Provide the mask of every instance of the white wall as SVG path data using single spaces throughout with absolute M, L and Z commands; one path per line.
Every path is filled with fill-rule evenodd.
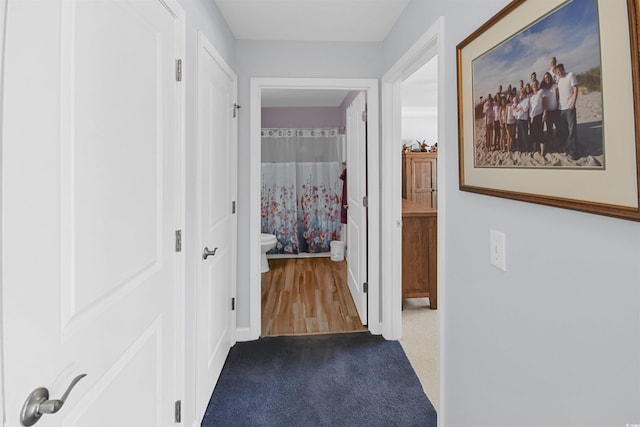
M 239 104 L 244 107 L 240 112 L 238 138 L 239 150 L 238 203 L 238 244 L 237 325 L 238 329 L 250 327 L 249 294 L 249 268 L 245 260 L 249 244 L 248 226 L 250 215 L 259 215 L 259 212 L 249 212 L 249 158 L 250 146 L 249 99 L 250 79 L 256 77 L 355 78 L 379 78 L 381 74 L 380 43 L 375 43 L 267 42 L 237 41 L 236 70 L 238 77 Z
M 447 427 L 556 426 L 622 426 L 640 421 L 640 223 L 462 192 L 458 188 L 456 45 L 509 2 L 505 0 L 437 0 L 431 1 L 413 0 L 384 44 L 384 70 L 388 69 L 439 16 L 444 16 L 444 53 L 437 58 L 444 63 L 445 80 L 438 83 L 446 106 L 440 114 L 439 164 L 440 188 L 444 188 L 445 233 L 446 237 L 442 311 L 444 327 L 443 383 L 441 397 L 445 410 L 438 415 Z M 507 273 L 489 265 L 489 228 L 506 233 Z
M 402 134 L 402 141 L 397 145 L 400 150 L 404 142 L 409 146 L 418 144 L 418 141 L 426 141 L 427 145 L 432 145 L 436 143 L 438 139 L 437 134 L 437 111 L 427 112 L 417 114 L 403 114 L 401 122 Z
M 183 404 L 183 425 L 189 426 L 196 422 L 199 426 L 200 420 L 195 420 L 195 336 L 196 327 L 195 318 L 197 304 L 195 298 L 195 285 L 197 266 L 202 248 L 196 248 L 197 239 L 195 233 L 197 229 L 196 205 L 197 161 L 197 42 L 198 32 L 202 31 L 229 65 L 234 69 L 234 57 L 235 41 L 214 2 L 206 0 L 179 0 L 186 13 L 186 55 L 183 68 L 183 80 L 186 85 L 186 97 L 185 101 L 186 113 L 185 129 L 186 137 L 186 212 L 185 229 L 183 235 L 186 264 L 185 309 L 185 367 L 186 371 L 185 386 L 185 394 Z
M 5 24 L 6 12 L 7 4 L 6 0 L 0 0 L 0 82 L 4 82 L 4 46 Z M 0 369 L 0 399 L 0 417 L 3 423 L 6 422 L 6 417 L 4 405 L 5 398 L 4 393 L 4 374 L 3 369 Z M 4 319 L 3 311 L 4 303 L 2 278 L 4 277 L 2 268 L 4 263 L 0 263 L 0 318 Z M 0 366 L 4 366 L 3 355 L 3 351 L 2 347 L 4 342 L 3 327 L 0 331 Z M 3 107 L 3 103 L 0 103 L 0 135 L 4 134 L 3 129 L 3 122 L 4 116 Z M 4 188 L 3 175 L 4 174 L 0 173 L 0 200 L 4 200 L 4 193 L 2 189 Z M 2 138 L 0 138 L 0 164 L 4 164 L 2 156 L 4 152 Z M 0 83 L 0 99 L 4 99 L 4 88 L 2 83 Z M 4 216 L 0 214 L 0 230 L 4 230 L 3 220 Z M 4 259 L 3 250 L 0 244 L 0 259 Z M 0 241 L 4 241 L 4 236 L 2 231 L 0 231 Z M 2 208 L 2 202 L 0 202 L 0 208 Z M 0 327 L 2 327 L 2 321 L 0 321 Z
M 438 140 L 437 115 L 437 105 L 438 83 L 437 79 L 438 69 L 437 57 L 434 57 L 409 76 L 404 79 L 401 84 L 401 141 L 397 141 L 399 150 L 404 143 L 408 146 L 417 146 L 418 142 L 424 141 L 430 146 L 435 144 Z

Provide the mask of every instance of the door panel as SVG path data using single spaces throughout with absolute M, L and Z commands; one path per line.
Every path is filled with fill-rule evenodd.
M 413 192 L 413 200 L 419 203 L 424 204 L 430 207 L 435 207 L 434 198 L 436 184 L 435 175 L 435 164 L 436 160 L 432 158 L 425 159 L 419 158 L 415 158 L 411 160 L 411 177 Z
M 348 285 L 358 311 L 359 316 L 363 324 L 367 325 L 367 295 L 364 291 L 364 284 L 367 280 L 367 226 L 366 209 L 362 202 L 367 193 L 366 184 L 366 123 L 363 119 L 363 114 L 366 109 L 365 93 L 361 92 L 347 109 L 347 118 L 346 133 L 348 180 L 347 191 L 348 206 L 347 215 L 347 249 Z
M 129 426 L 160 425 L 168 425 L 167 420 L 160 422 L 163 418 L 161 408 L 157 402 L 162 400 L 162 383 L 155 373 L 162 368 L 162 357 L 158 357 L 158 348 L 160 344 L 162 325 L 158 322 L 154 322 L 109 369 L 90 391 L 67 416 L 63 425 L 88 426 L 98 425 L 96 419 L 101 420 L 99 425 L 108 426 L 124 425 Z M 150 408 L 155 408 L 155 412 L 138 411 L 128 415 L 126 422 L 122 418 L 121 413 L 104 404 L 105 401 L 121 401 L 123 396 L 128 394 L 132 379 L 142 381 L 151 378 L 153 382 L 145 386 L 154 392 L 144 393 L 128 400 L 135 401 L 135 406 Z
M 235 295 L 236 248 L 236 217 L 232 210 L 232 204 L 236 195 L 237 147 L 233 109 L 236 97 L 236 78 L 203 35 L 199 33 L 198 64 L 198 122 L 199 170 L 199 240 L 201 251 L 206 247 L 216 253 L 200 260 L 197 294 L 198 305 L 196 338 L 197 342 L 197 418 L 203 415 L 229 350 L 234 343 L 235 313 L 232 309 L 232 299 Z
M 18 414 L 27 395 L 38 386 L 48 387 L 52 398 L 59 398 L 76 375 L 85 373 L 59 414 L 44 416 L 39 425 L 144 426 L 167 425 L 173 423 L 173 402 L 178 399 L 177 325 L 181 256 L 174 251 L 175 228 L 179 225 L 180 198 L 180 113 L 174 70 L 181 25 L 177 6 L 158 1 L 64 1 L 17 1 L 8 3 L 5 87 L 3 148 L 3 223 L 9 230 L 3 235 L 4 257 L 3 271 L 6 411 L 8 425 L 19 425 Z

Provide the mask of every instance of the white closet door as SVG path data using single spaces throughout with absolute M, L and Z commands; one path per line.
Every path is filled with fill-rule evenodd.
M 200 32 L 198 52 L 198 128 L 199 170 L 199 242 L 201 251 L 207 250 L 210 255 L 204 254 L 199 260 L 199 274 L 197 288 L 197 318 L 196 322 L 197 360 L 196 374 L 197 388 L 196 418 L 200 418 L 204 413 L 230 348 L 234 344 L 235 316 L 232 300 L 235 296 L 237 214 L 233 213 L 236 196 L 237 156 L 237 139 L 236 135 L 237 111 L 235 104 L 237 89 L 236 77 L 205 37 Z
M 180 340 L 181 254 L 175 252 L 175 229 L 179 225 L 181 160 L 179 83 L 175 81 L 175 58 L 180 54 L 182 21 L 180 8 L 172 1 L 59 1 L 8 1 L 3 116 L 3 267 L 2 271 L 5 411 L 7 425 L 17 426 L 24 399 L 37 387 L 48 388 L 51 399 L 60 399 L 73 378 L 84 373 L 58 414 L 44 415 L 38 426 L 172 426 L 182 370 L 177 365 L 177 344 Z

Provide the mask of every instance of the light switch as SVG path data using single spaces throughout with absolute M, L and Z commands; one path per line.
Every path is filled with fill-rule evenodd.
M 506 271 L 506 267 L 505 240 L 505 234 L 501 232 L 491 229 L 490 232 L 490 263 L 503 271 Z

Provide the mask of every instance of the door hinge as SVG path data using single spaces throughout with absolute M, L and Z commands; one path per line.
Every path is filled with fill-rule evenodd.
M 364 196 L 362 200 L 362 203 L 363 207 L 368 208 L 368 196 Z
M 236 212 L 236 201 L 232 201 L 232 214 L 235 214 Z
M 362 120 L 363 122 L 367 122 L 368 116 L 367 112 L 366 110 L 362 112 Z
M 363 291 L 364 293 L 368 293 L 368 282 L 364 282 L 363 285 Z
M 176 230 L 175 235 L 175 251 L 177 252 L 181 252 L 182 242 L 181 234 L 181 230 Z
M 233 117 L 236 118 L 237 116 L 238 110 L 242 107 L 236 103 L 234 103 L 233 106 Z
M 176 59 L 175 62 L 175 67 L 176 81 L 182 81 L 182 59 Z
M 182 401 L 178 400 L 175 402 L 174 411 L 174 415 L 175 423 L 181 423 L 181 402 Z
M 231 301 L 231 308 L 233 312 L 235 309 L 235 297 L 233 297 Z

